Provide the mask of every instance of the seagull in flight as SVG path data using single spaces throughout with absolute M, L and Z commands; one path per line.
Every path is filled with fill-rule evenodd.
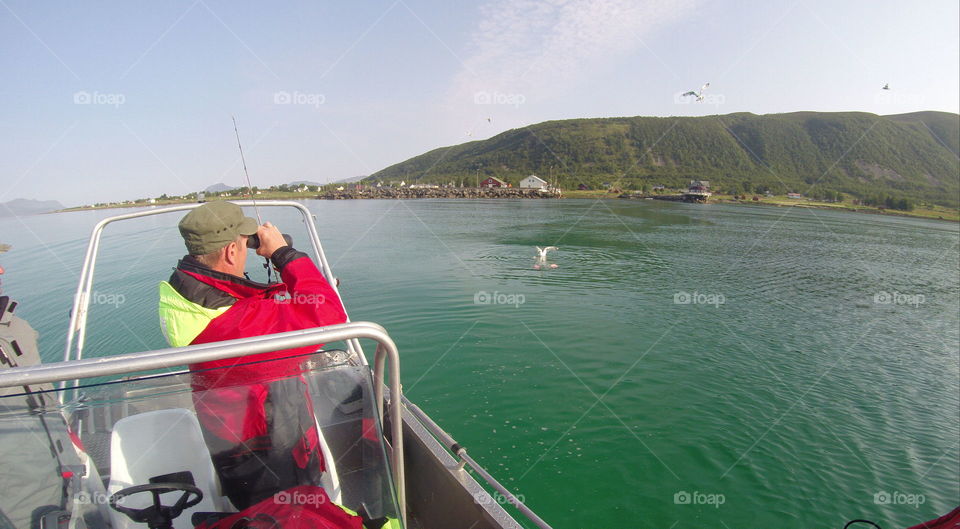
M 710 82 L 706 82 L 698 91 L 690 91 L 683 93 L 681 97 L 694 96 L 696 101 L 699 102 L 703 101 L 704 97 L 704 91 L 710 86 Z
M 886 83 L 882 89 L 885 90 L 890 90 L 889 86 L 888 82 L 887 85 Z

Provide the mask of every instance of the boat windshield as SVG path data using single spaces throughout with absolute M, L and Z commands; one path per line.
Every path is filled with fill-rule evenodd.
M 369 369 L 356 354 L 343 351 L 322 351 L 306 356 L 244 364 L 232 362 L 206 369 L 140 377 L 81 386 L 65 404 L 51 385 L 4 389 L 0 396 L 0 427 L 5 470 L 0 480 L 0 529 L 173 527 L 178 528 L 284 527 L 284 520 L 317 521 L 303 526 L 326 527 L 319 520 L 348 527 L 353 516 L 363 517 L 365 527 L 402 527 Z

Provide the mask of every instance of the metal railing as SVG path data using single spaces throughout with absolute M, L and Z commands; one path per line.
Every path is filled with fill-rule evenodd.
M 63 359 L 67 361 L 82 358 L 86 334 L 86 326 L 91 298 L 96 260 L 102 234 L 106 226 L 114 222 L 195 209 L 203 204 L 194 203 L 135 212 L 106 218 L 97 223 L 91 233 L 71 311 Z M 331 268 L 325 256 L 313 219 L 313 215 L 305 205 L 297 202 L 269 200 L 260 201 L 230 201 L 241 207 L 293 207 L 301 213 L 319 269 L 343 303 Z M 358 340 L 351 340 L 346 343 L 350 352 L 358 352 L 365 363 L 366 361 Z
M 296 348 L 332 342 L 365 339 L 376 340 L 375 365 L 382 365 L 386 362 L 390 363 L 389 387 L 392 446 L 392 471 L 402 517 L 406 526 L 406 497 L 403 449 L 399 353 L 395 344 L 383 327 L 371 322 L 353 322 L 331 326 L 196 345 L 45 364 L 0 370 L 0 387 L 15 387 L 141 372 Z M 383 369 L 374 373 L 374 386 L 380 389 L 384 386 Z M 376 402 L 382 418 L 384 406 L 382 389 L 376 396 Z

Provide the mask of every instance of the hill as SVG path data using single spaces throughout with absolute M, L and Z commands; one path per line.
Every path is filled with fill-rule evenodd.
M 595 188 L 605 183 L 631 190 L 659 184 L 677 188 L 693 178 L 710 180 L 714 189 L 750 193 L 768 189 L 776 193 L 797 192 L 814 196 L 842 192 L 865 200 L 892 197 L 957 207 L 960 197 L 960 115 L 938 112 L 924 112 L 887 116 L 856 112 L 835 113 L 797 112 L 762 116 L 749 113 L 696 117 L 628 117 L 551 121 L 507 131 L 489 139 L 436 149 L 379 171 L 366 180 L 420 180 L 433 183 L 460 182 L 472 184 L 477 177 L 496 176 L 515 185 L 530 173 L 559 182 L 567 190 L 582 184 Z
M 331 182 L 337 184 L 343 184 L 350 183 L 359 182 L 367 178 L 366 175 L 351 177 Z
M 218 193 L 232 190 L 237 188 L 221 182 L 207 187 L 203 192 L 210 193 Z
M 16 199 L 6 202 L 0 203 L 0 216 L 18 216 L 45 213 L 63 209 L 63 205 L 57 201 L 42 201 L 27 199 Z

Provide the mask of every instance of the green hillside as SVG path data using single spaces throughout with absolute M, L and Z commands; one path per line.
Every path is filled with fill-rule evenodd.
M 572 189 L 583 183 L 594 189 L 606 183 L 629 190 L 655 185 L 680 186 L 692 178 L 710 180 L 714 190 L 749 193 L 767 189 L 775 193 L 797 192 L 822 197 L 838 192 L 875 202 L 885 197 L 957 207 L 960 203 L 960 115 L 931 111 L 888 116 L 857 112 L 841 113 L 800 112 L 759 116 L 748 113 L 698 117 L 639 117 L 583 119 L 544 122 L 522 129 L 511 130 L 486 140 L 437 149 L 387 168 L 370 176 L 367 181 L 407 180 L 435 183 L 457 182 L 472 185 L 478 177 L 495 176 L 515 184 L 530 173 L 558 182 L 563 188 Z

